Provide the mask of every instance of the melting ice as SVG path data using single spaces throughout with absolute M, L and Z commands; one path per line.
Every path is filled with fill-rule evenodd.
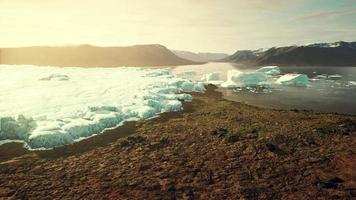
M 202 80 L 206 83 L 210 83 L 218 85 L 224 88 L 251 88 L 260 87 L 269 88 L 278 85 L 301 86 L 309 86 L 309 79 L 307 75 L 301 74 L 290 74 L 280 75 L 281 71 L 278 66 L 266 66 L 253 71 L 242 71 L 233 69 L 227 71 L 227 79 L 225 82 L 221 81 L 219 83 L 219 74 L 213 73 L 207 74 L 203 76 Z M 208 77 L 214 77 L 214 82 L 211 82 Z
M 178 111 L 182 109 L 181 100 L 191 100 L 192 96 L 180 92 L 205 91 L 202 83 L 193 82 L 183 78 L 178 78 L 171 75 L 169 69 L 117 68 L 71 68 L 24 66 L 14 66 L 0 65 L 0 141 L 22 140 L 30 149 L 49 148 L 70 144 L 78 140 L 101 132 L 107 128 L 115 127 L 128 120 L 137 120 L 151 118 L 162 112 Z

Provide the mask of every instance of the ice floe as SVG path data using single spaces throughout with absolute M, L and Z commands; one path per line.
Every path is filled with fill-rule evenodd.
M 219 86 L 223 81 L 220 78 L 220 74 L 218 73 L 211 73 L 203 75 L 203 78 L 202 76 L 201 81 L 205 83 L 206 84 L 211 84 Z
M 292 86 L 306 86 L 310 84 L 309 79 L 307 75 L 303 74 L 285 74 L 276 80 L 277 85 L 278 84 Z
M 308 86 L 310 81 L 307 75 L 303 74 L 290 74 L 280 75 L 282 70 L 277 66 L 266 66 L 258 69 L 254 71 L 241 71 L 236 69 L 227 71 L 227 80 L 224 82 L 215 84 L 223 88 L 244 88 L 252 92 L 257 92 L 262 91 L 263 93 L 270 92 L 274 87 L 278 87 L 278 85 L 299 86 Z M 214 77 L 214 73 L 208 74 L 204 76 L 202 80 L 206 81 L 207 80 L 217 80 Z M 317 78 L 314 79 L 317 80 Z
M 329 79 L 333 80 L 337 80 L 342 78 L 342 76 L 338 74 L 332 74 L 334 75 L 329 75 L 328 78 Z
M 236 70 L 229 70 L 227 73 L 227 81 L 222 83 L 221 86 L 222 87 L 230 88 L 237 87 L 243 87 L 256 86 L 263 82 L 267 80 L 267 78 L 265 74 L 260 72 L 243 72 Z
M 256 72 L 260 72 L 264 73 L 268 75 L 279 75 L 281 72 L 280 68 L 277 66 L 266 66 L 261 68 L 260 68 L 256 70 Z
M 315 76 L 315 79 L 327 79 L 328 77 L 328 75 L 326 74 L 323 74 Z
M 191 80 L 197 75 L 196 72 L 192 71 L 186 71 L 176 74 L 177 77 L 189 79 Z
M 202 78 L 201 80 L 205 82 L 214 81 L 218 81 L 220 80 L 220 76 L 219 73 L 208 73 L 210 74 L 205 74 Z
M 39 80 L 48 81 L 65 81 L 69 80 L 69 77 L 67 75 L 57 74 L 53 74 L 47 77 L 42 78 Z
M 162 112 L 178 111 L 182 109 L 182 104 L 180 100 L 192 100 L 191 95 L 182 93 L 196 91 L 201 92 L 205 90 L 203 83 L 194 82 L 184 78 L 175 77 L 170 74 L 170 70 L 166 69 L 128 68 L 123 67 L 117 68 L 71 68 L 0 65 L 0 142 L 9 141 L 22 141 L 31 149 L 51 148 L 72 143 L 83 138 L 101 133 L 104 129 L 115 127 L 129 120 L 149 119 Z
M 349 87 L 356 86 L 356 81 L 348 81 L 347 86 Z

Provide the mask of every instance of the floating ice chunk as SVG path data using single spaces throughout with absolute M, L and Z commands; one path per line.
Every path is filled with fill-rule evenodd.
M 256 72 L 260 72 L 264 73 L 268 75 L 279 75 L 281 72 L 279 67 L 277 66 L 266 66 L 261 68 L 257 70 L 256 71 Z
M 348 86 L 356 86 L 356 81 L 349 81 L 347 85 Z
M 318 75 L 314 77 L 317 79 L 327 79 L 328 75 L 326 74 L 321 74 L 323 75 Z
M 220 86 L 224 88 L 236 88 L 240 86 L 234 82 L 230 80 L 227 81 L 222 83 Z
M 166 112 L 178 111 L 182 110 L 182 103 L 180 101 L 174 100 L 170 100 L 166 102 L 165 102 L 163 106 L 163 111 Z
M 46 131 L 48 132 L 44 132 L 33 134 L 26 140 L 25 141 L 28 147 L 32 149 L 49 149 L 55 147 L 73 143 L 74 141 L 73 137 L 71 135 L 64 132 L 58 131 Z
M 342 78 L 342 76 L 338 74 L 333 74 L 335 75 L 330 75 L 329 74 L 328 79 L 337 80 Z
M 194 83 L 190 81 L 185 81 L 187 82 L 182 83 L 181 88 L 184 92 L 204 92 L 205 90 L 205 88 L 204 83 L 200 82 L 196 83 Z
M 267 78 L 265 74 L 260 72 L 253 72 L 235 73 L 235 75 L 233 71 L 230 75 L 231 76 L 229 80 L 235 83 L 239 86 L 242 87 L 255 86 L 259 85 L 259 83 L 266 81 L 267 81 Z
M 206 84 L 211 84 L 219 86 L 219 85 L 224 81 L 220 80 L 220 74 L 218 73 L 210 73 L 205 75 L 200 79 Z
M 307 75 L 301 74 L 287 74 L 282 76 L 275 82 L 278 84 L 286 85 L 297 86 L 307 86 L 309 83 L 309 77 L 308 79 Z
M 24 139 L 29 135 L 32 130 L 36 128 L 36 122 L 31 118 L 26 118 L 22 115 L 19 115 L 13 118 L 11 117 L 6 117 L 0 118 L 0 140 L 11 139 L 9 140 Z
M 201 80 L 205 82 L 214 81 L 218 81 L 220 80 L 220 76 L 219 73 L 210 73 L 205 75 L 204 75 Z
M 238 70 L 231 70 L 227 71 L 227 81 L 233 81 L 233 77 L 238 76 L 243 73 L 244 72 L 242 72 Z
M 181 86 L 182 90 L 186 91 L 187 92 L 195 91 L 194 90 L 195 84 L 192 82 L 184 82 Z
M 194 76 L 195 76 L 197 75 L 195 71 L 186 71 L 184 72 L 179 73 L 175 76 L 182 78 L 190 79 L 190 80 L 194 78 Z
M 229 88 L 244 87 L 257 86 L 262 83 L 266 81 L 267 81 L 267 75 L 261 72 L 242 72 L 238 70 L 229 70 L 227 73 L 227 81 L 222 83 L 221 84 L 220 86 L 225 88 Z
M 69 80 L 69 77 L 67 75 L 61 74 L 53 74 L 47 77 L 42 78 L 39 80 L 48 81 L 65 81 Z
M 205 83 L 199 82 L 195 84 L 194 87 L 194 91 L 199 92 L 204 92 L 206 90 L 204 84 Z
M 168 76 L 166 75 L 170 76 L 170 74 L 169 70 L 168 70 L 162 69 L 164 70 L 156 70 L 152 72 L 150 72 L 144 76 L 151 77 L 164 76 Z

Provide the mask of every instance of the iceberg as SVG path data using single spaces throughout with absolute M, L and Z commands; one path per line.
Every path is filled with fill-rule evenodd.
M 156 116 L 160 113 L 183 110 L 181 101 L 192 101 L 192 96 L 183 92 L 203 92 L 205 88 L 203 83 L 198 83 L 171 75 L 169 69 L 152 69 L 132 67 L 104 68 L 72 68 L 25 66 L 18 66 L 0 65 L 0 144 L 11 141 L 21 141 L 30 149 L 48 149 L 69 144 L 102 132 L 107 129 L 122 125 L 125 121 L 149 119 Z
M 267 81 L 267 77 L 266 74 L 259 72 L 242 72 L 238 70 L 229 70 L 227 73 L 227 81 L 220 84 L 222 85 L 219 86 L 226 88 L 246 87 L 257 86 L 266 81 Z
M 349 81 L 347 85 L 348 86 L 356 86 L 356 81 Z
M 48 81 L 65 81 L 69 80 L 69 77 L 67 75 L 57 74 L 53 74 L 47 77 L 42 78 L 39 80 Z
M 326 74 L 321 74 L 323 75 L 319 75 L 315 76 L 315 79 L 327 79 L 328 75 Z
M 227 88 L 236 88 L 240 86 L 234 82 L 230 80 L 228 80 L 228 81 L 221 83 L 220 87 Z
M 277 66 L 267 66 L 260 68 L 257 70 L 255 71 L 257 72 L 266 73 L 264 74 L 271 75 L 279 75 L 281 72 L 280 68 Z
M 238 76 L 242 74 L 244 72 L 237 70 L 228 70 L 227 73 L 227 81 L 232 81 L 233 83 L 233 78 Z
M 203 75 L 203 78 L 202 76 L 201 81 L 205 83 L 206 84 L 212 84 L 218 86 L 224 81 L 220 80 L 220 74 L 218 73 L 210 73 L 208 74 Z
M 234 82 L 238 82 L 242 84 L 241 85 L 245 87 L 248 86 L 257 86 L 258 84 L 267 80 L 266 76 L 262 73 L 258 72 L 247 72 L 239 75 L 240 76 L 233 77 Z
M 176 74 L 177 77 L 189 79 L 191 80 L 197 75 L 195 71 L 186 71 Z
M 220 77 L 219 73 L 208 73 L 210 74 L 206 74 L 200 79 L 205 82 L 216 81 L 220 81 Z
M 307 75 L 303 74 L 285 74 L 276 80 L 277 85 L 278 84 L 292 86 L 305 86 L 309 85 L 309 79 Z
M 330 75 L 329 74 L 328 79 L 334 80 L 337 80 L 342 78 L 342 76 L 338 74 L 333 74 L 335 75 Z

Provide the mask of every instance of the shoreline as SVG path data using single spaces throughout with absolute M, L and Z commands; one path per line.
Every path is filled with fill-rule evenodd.
M 308 112 L 321 115 L 326 114 L 330 114 L 347 116 L 354 117 L 356 116 L 356 113 L 352 112 L 346 113 L 348 112 L 342 112 L 317 110 L 302 108 L 293 108 L 286 105 L 284 106 L 272 104 L 269 104 L 265 106 L 260 103 L 250 103 L 246 101 L 244 101 L 240 98 L 237 96 L 233 96 L 228 93 L 234 93 L 234 92 L 227 88 L 219 88 L 215 91 L 222 93 L 222 98 L 228 101 L 230 101 L 237 102 L 245 104 L 249 106 L 257 107 L 263 109 L 267 109 L 279 111 L 293 111 Z
M 135 133 L 136 128 L 137 124 L 147 121 L 162 121 L 174 118 L 179 118 L 183 113 L 187 113 L 192 112 L 191 102 L 187 101 L 182 101 L 183 106 L 183 110 L 176 112 L 172 112 L 160 113 L 155 117 L 151 119 L 136 121 L 130 121 L 124 122 L 124 124 L 120 126 L 112 128 L 108 128 L 101 133 L 94 135 L 71 144 L 53 148 L 54 149 L 40 150 L 30 150 L 24 147 L 24 141 L 18 142 L 10 142 L 0 145 L 0 163 L 11 159 L 16 157 L 21 156 L 28 154 L 36 154 L 40 157 L 45 158 L 55 158 L 62 157 L 71 156 L 83 153 L 94 149 L 100 147 L 106 146 L 118 139 L 126 137 Z M 194 93 L 190 93 L 190 94 L 194 95 Z
M 180 112 L 163 113 L 159 117 L 149 120 L 126 123 L 116 129 L 56 150 L 26 153 L 0 162 L 0 198 L 44 198 L 55 194 L 56 198 L 119 199 L 189 198 L 206 199 L 272 199 L 329 199 L 335 197 L 344 199 L 356 197 L 356 175 L 354 171 L 356 164 L 356 116 L 349 116 L 299 111 L 265 109 L 223 99 L 222 94 L 216 91 L 214 86 L 208 86 L 206 93 L 193 93 L 193 102 L 184 102 L 184 110 Z

